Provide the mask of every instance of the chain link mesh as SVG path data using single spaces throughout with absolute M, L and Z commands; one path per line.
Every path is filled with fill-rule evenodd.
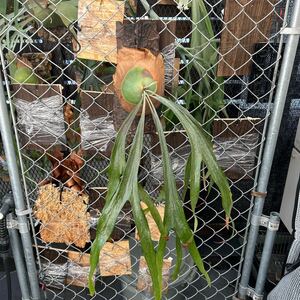
M 234 201 L 232 215 L 236 228 L 226 229 L 218 190 L 213 187 L 208 197 L 207 186 L 203 185 L 197 210 L 198 227 L 195 233 L 197 244 L 212 281 L 211 288 L 194 267 L 188 254 L 184 253 L 182 272 L 174 283 L 166 275 L 168 286 L 165 299 L 231 299 L 236 292 L 251 207 L 251 191 L 255 190 L 256 179 L 269 111 L 275 89 L 283 43 L 280 32 L 284 19 L 286 2 L 282 0 L 242 0 L 229 1 L 213 0 L 197 1 L 205 4 L 207 15 L 202 15 L 198 23 L 208 22 L 212 23 L 213 37 L 200 31 L 191 17 L 194 9 L 180 10 L 172 0 L 149 1 L 150 10 L 144 8 L 146 1 L 84 0 L 63 1 L 59 0 L 10 0 L 2 13 L 0 37 L 2 47 L 1 60 L 14 128 L 28 207 L 35 209 L 44 186 L 54 186 L 60 197 L 56 202 L 55 192 L 43 195 L 58 206 L 48 212 L 48 220 L 54 227 L 48 229 L 48 234 L 61 238 L 63 242 L 45 240 L 44 224 L 34 213 L 30 216 L 40 280 L 46 287 L 47 299 L 88 299 L 87 276 L 89 268 L 87 260 L 91 245 L 90 241 L 85 242 L 82 232 L 77 232 L 78 225 L 71 222 L 57 225 L 64 216 L 72 215 L 74 208 L 72 201 L 66 202 L 63 192 L 74 177 L 80 178 L 89 197 L 88 213 L 89 237 L 94 239 L 96 223 L 103 205 L 107 182 L 107 169 L 112 145 L 117 131 L 126 116 L 112 91 L 112 76 L 114 72 L 116 49 L 125 45 L 132 47 L 146 47 L 164 54 L 166 69 L 166 96 L 186 106 L 203 125 L 213 140 L 216 157 L 229 179 Z M 147 280 L 147 271 L 143 271 L 140 264 L 141 252 L 129 206 L 124 206 L 112 236 L 114 248 L 108 248 L 97 275 L 96 294 L 91 299 L 151 299 L 148 293 L 139 286 L 139 279 Z M 151 120 L 147 120 L 142 164 L 140 168 L 139 179 L 153 197 L 160 198 L 163 181 L 161 154 Z M 186 135 L 170 113 L 162 108 L 173 170 L 179 190 L 183 189 L 185 163 L 190 150 Z M 212 43 L 216 44 L 213 63 L 197 73 L 192 67 Z M 206 40 L 198 52 L 192 51 L 185 57 L 180 50 L 182 46 L 190 49 L 193 32 L 198 30 L 201 38 Z M 28 84 L 16 84 L 14 65 L 19 69 L 27 67 L 34 72 L 27 74 Z M 193 221 L 193 214 L 187 197 L 183 201 L 186 216 Z M 167 257 L 176 258 L 174 240 L 170 238 Z M 78 235 L 67 243 L 61 233 Z M 74 153 L 84 161 L 77 171 Z M 62 183 L 61 165 L 70 177 Z M 7 184 L 0 177 L 1 194 Z M 158 16 L 158 20 L 149 20 L 149 13 Z M 74 201 L 80 196 L 72 193 Z M 220 104 L 215 102 L 218 94 Z

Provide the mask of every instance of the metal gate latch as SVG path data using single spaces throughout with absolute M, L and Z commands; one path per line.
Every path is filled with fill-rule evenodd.
M 17 229 L 19 228 L 18 223 L 18 221 L 14 218 L 12 214 L 11 213 L 9 214 L 8 215 L 6 219 L 7 228 L 10 229 Z
M 258 295 L 253 288 L 249 287 L 245 288 L 246 287 L 242 287 L 244 291 L 245 291 L 247 296 L 254 300 L 263 300 L 263 295 Z M 233 296 L 232 300 L 242 300 L 237 296 Z M 240 287 L 241 289 L 241 286 Z
M 267 228 L 268 230 L 272 231 L 276 231 L 280 228 L 279 227 L 280 222 L 277 220 L 271 220 L 270 217 L 264 215 L 260 216 L 254 215 L 252 214 L 251 220 L 251 224 L 255 226 L 262 226 Z
M 255 293 L 254 289 L 250 288 L 248 288 L 247 291 L 247 296 L 253 299 L 254 300 L 263 300 L 263 295 L 259 295 Z

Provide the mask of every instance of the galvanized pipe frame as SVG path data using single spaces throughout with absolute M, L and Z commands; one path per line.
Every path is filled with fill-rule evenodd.
M 281 34 L 279 41 L 279 45 L 276 60 L 276 62 L 273 74 L 272 81 L 272 88 L 271 92 L 269 96 L 267 112 L 265 119 L 265 124 L 263 129 L 262 136 L 265 137 L 267 132 L 268 127 L 267 125 L 269 121 L 270 117 L 270 113 L 271 107 L 273 101 L 277 76 L 279 67 L 279 63 L 281 60 L 281 55 L 283 47 L 284 41 L 283 37 Z M 287 27 L 287 19 L 289 10 L 290 0 L 287 0 L 286 3 L 285 7 L 285 11 L 283 21 L 283 28 Z M 264 145 L 265 141 L 263 141 L 262 145 L 259 150 L 258 157 L 258 161 L 259 165 L 261 164 L 263 153 Z M 255 173 L 254 183 L 254 188 L 256 188 L 258 180 L 260 168 L 258 167 Z M 247 226 L 244 238 L 244 242 L 246 245 L 249 228 L 250 226 Z M 246 246 L 242 250 L 241 257 L 243 258 L 245 255 Z M 249 213 L 248 219 L 249 225 L 251 221 L 251 213 Z M 236 284 L 236 289 L 238 292 L 239 285 L 239 281 L 237 281 Z M 255 198 L 252 194 L 251 203 L 252 206 Z M 241 263 L 239 270 L 239 274 L 241 274 L 242 269 L 242 265 Z M 253 207 L 251 207 L 252 211 Z
M 25 187 L 26 189 L 26 185 L 25 183 Z M 10 98 L 10 97 L 9 96 L 9 98 Z M 26 192 L 25 191 L 25 193 L 26 193 Z
M 252 213 L 252 220 L 256 217 L 260 218 L 262 215 L 270 174 L 278 136 L 286 98 L 288 90 L 299 40 L 300 30 L 300 0 L 295 0 L 290 27 L 287 32 L 286 28 L 282 33 L 285 34 L 289 34 L 285 48 L 274 102 L 274 107 L 272 113 L 263 154 L 262 164 L 258 178 L 257 195 L 254 201 L 254 205 Z M 260 225 L 255 222 L 251 222 L 249 233 L 247 239 L 247 244 L 238 294 L 239 299 L 246 299 L 251 272 L 255 252 L 255 248 Z M 260 274 L 256 287 L 262 292 L 261 286 L 266 277 L 266 266 L 268 262 L 265 258 L 262 262 L 265 275 Z M 272 246 L 273 238 L 267 238 L 265 247 L 269 248 Z
M 27 276 L 23 276 L 26 274 L 26 266 L 24 261 L 21 243 L 18 230 L 18 223 L 14 214 L 10 213 L 11 214 L 8 214 L 6 218 L 7 222 L 7 227 L 9 235 L 10 242 L 10 246 L 12 251 L 15 263 L 16 271 L 18 278 L 21 292 L 22 296 L 22 300 L 30 300 L 30 291 Z
M 26 202 L 25 203 L 17 159 L 14 146 L 13 136 L 10 123 L 9 116 L 3 84 L 0 84 L 0 129 L 3 146 L 8 166 L 8 170 L 10 178 L 12 192 L 13 192 L 14 199 L 18 224 L 18 228 L 20 233 L 25 259 L 27 270 L 27 276 L 28 276 L 31 293 L 31 300 L 39 300 L 41 296 L 39 287 L 38 276 L 35 261 L 32 245 L 32 241 L 28 223 Z M 0 83 L 2 83 L 2 76 L 0 72 Z M 24 273 L 23 281 L 27 280 Z
M 274 242 L 276 237 L 276 233 L 278 230 L 280 221 L 279 214 L 274 212 L 272 212 L 270 216 L 269 221 L 267 227 L 267 231 L 264 243 L 264 245 L 260 262 L 256 283 L 254 291 L 255 291 L 255 295 L 263 299 L 264 290 L 264 286 L 266 281 L 266 277 L 272 253 Z

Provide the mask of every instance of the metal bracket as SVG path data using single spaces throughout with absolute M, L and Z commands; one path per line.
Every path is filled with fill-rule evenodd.
M 21 210 L 15 210 L 16 215 L 19 216 L 30 215 L 32 213 L 32 209 L 30 207 L 29 209 Z
M 18 223 L 18 221 L 17 220 L 13 218 L 10 218 L 6 220 L 7 228 L 8 229 L 17 229 L 19 228 Z
M 263 300 L 263 295 L 258 295 L 253 288 L 249 287 L 242 287 L 241 284 L 239 288 L 245 291 L 245 295 L 249 297 L 254 300 Z M 237 296 L 233 296 L 233 300 L 243 300 L 241 299 Z
M 280 34 L 289 35 L 300 35 L 300 27 L 285 27 L 287 28 L 283 28 L 280 32 Z
M 255 290 L 249 287 L 247 290 L 247 296 L 253 299 L 254 300 L 263 300 L 263 295 L 259 295 L 255 293 Z
M 27 222 L 19 222 L 18 219 L 15 218 L 12 213 L 8 214 L 6 221 L 8 230 L 9 229 L 18 229 L 21 234 L 24 233 L 29 232 L 29 226 Z
M 280 228 L 279 227 L 280 222 L 278 221 L 271 220 L 270 217 L 264 215 L 260 216 L 254 215 L 252 214 L 251 220 L 251 224 L 255 226 L 262 226 L 267 228 L 268 230 L 272 231 L 276 231 Z
M 269 217 L 264 215 L 260 216 L 254 215 L 252 214 L 251 220 L 251 224 L 255 226 L 259 226 L 268 227 L 268 224 L 270 219 Z
M 20 234 L 23 234 L 29 232 L 29 227 L 27 222 L 18 222 L 18 227 Z
M 279 229 L 280 222 L 278 221 L 269 221 L 267 229 L 271 231 L 278 231 Z

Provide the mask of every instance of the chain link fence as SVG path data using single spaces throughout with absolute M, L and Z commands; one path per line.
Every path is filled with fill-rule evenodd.
M 193 265 L 188 254 L 184 253 L 182 270 L 178 279 L 171 281 L 171 275 L 176 261 L 175 240 L 170 238 L 164 264 L 165 299 L 231 299 L 236 294 L 252 201 L 266 128 L 275 89 L 281 54 L 285 45 L 280 30 L 285 24 L 289 2 L 281 0 L 236 0 L 232 1 L 206 0 L 181 1 L 163 0 L 140 1 L 92 0 L 18 0 L 1 3 L 1 62 L 16 140 L 16 145 L 28 208 L 32 209 L 30 216 L 33 241 L 40 281 L 47 299 L 88 299 L 87 281 L 89 269 L 89 255 L 98 219 L 104 204 L 107 184 L 107 168 L 116 133 L 127 114 L 122 108 L 113 90 L 113 76 L 116 65 L 116 54 L 122 48 L 146 48 L 155 53 L 163 53 L 165 68 L 165 96 L 185 106 L 202 125 L 213 141 L 215 156 L 229 179 L 233 197 L 232 218 L 235 226 L 226 227 L 218 190 L 213 186 L 208 194 L 209 185 L 204 178 L 196 213 L 198 226 L 195 230 L 196 242 L 212 281 L 211 288 Z M 151 299 L 149 275 L 143 260 L 130 206 L 126 204 L 121 213 L 110 240 L 102 252 L 96 279 L 96 294 L 90 299 Z M 162 160 L 157 135 L 153 128 L 152 119 L 146 119 L 144 150 L 138 179 L 157 201 L 163 215 L 163 179 Z M 190 152 L 190 147 L 186 135 L 175 116 L 162 106 L 160 111 L 170 152 L 171 161 L 179 191 L 183 191 L 184 166 Z M 192 227 L 194 219 L 188 194 L 181 202 Z M 5 188 L 4 177 L 0 174 L 0 193 Z M 155 240 L 156 228 L 150 226 Z

